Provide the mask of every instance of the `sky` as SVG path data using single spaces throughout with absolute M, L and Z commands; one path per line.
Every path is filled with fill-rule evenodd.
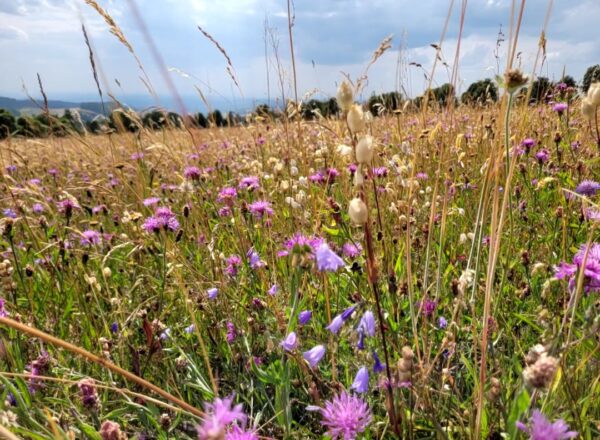
M 235 109 L 250 101 L 259 101 L 293 94 L 286 0 L 98 0 L 119 26 L 141 61 L 159 100 L 165 106 L 173 105 L 163 68 L 156 62 L 140 25 L 143 21 L 180 96 L 192 107 L 200 102 L 198 90 L 211 102 Z M 374 51 L 386 36 L 393 35 L 392 46 L 369 70 L 364 96 L 400 88 L 410 96 L 418 96 L 428 84 L 424 74 L 430 72 L 437 51 L 430 45 L 438 43 L 452 0 L 295 0 L 293 33 L 299 97 L 332 97 L 345 72 L 355 79 L 362 74 Z M 39 73 L 49 99 L 99 100 L 89 61 L 89 54 L 81 32 L 81 22 L 85 23 L 100 71 L 101 88 L 125 100 L 153 102 L 134 58 L 110 31 L 102 18 L 83 0 L 0 0 L 0 96 L 26 98 L 23 86 L 34 96 L 39 96 L 36 73 Z M 546 58 L 538 73 L 559 80 L 564 70 L 579 82 L 588 66 L 600 63 L 600 0 L 555 0 L 546 32 Z M 475 80 L 493 77 L 505 67 L 512 0 L 470 0 L 467 4 L 459 63 L 459 92 Z M 525 7 L 518 47 L 520 66 L 530 74 L 548 5 L 546 0 L 528 0 Z M 461 1 L 455 0 L 441 52 L 447 67 L 439 63 L 433 85 L 449 82 L 458 39 Z M 213 44 L 199 32 L 199 25 L 218 41 L 231 59 L 239 89 L 226 71 L 226 59 Z M 506 41 L 496 46 L 500 29 Z M 138 15 L 133 12 L 132 1 L 137 5 Z

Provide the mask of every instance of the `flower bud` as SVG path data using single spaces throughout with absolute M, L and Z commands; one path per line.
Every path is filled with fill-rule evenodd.
M 591 85 L 588 90 L 587 97 L 590 103 L 594 106 L 600 106 L 600 82 L 596 82 Z
M 354 174 L 354 182 L 353 182 L 355 187 L 359 187 L 363 185 L 364 183 L 364 177 L 362 171 L 363 170 L 359 167 L 358 167 Z
M 509 92 L 513 92 L 520 87 L 526 84 L 528 78 L 518 69 L 511 69 L 506 72 L 504 76 L 504 80 L 506 88 Z
M 349 111 L 353 103 L 353 92 L 351 87 L 349 83 L 344 80 L 340 85 L 338 89 L 336 97 L 338 104 L 342 111 Z
M 373 156 L 373 139 L 371 135 L 366 135 L 359 140 L 356 149 L 356 159 L 358 163 L 363 164 L 368 164 L 372 162 Z
M 350 203 L 348 213 L 351 220 L 355 225 L 363 225 L 367 222 L 368 216 L 368 212 L 366 204 L 359 198 L 354 198 Z
M 584 117 L 589 120 L 593 119 L 595 111 L 595 107 L 594 106 L 588 97 L 582 99 L 581 104 L 581 110 Z
M 364 115 L 362 108 L 359 104 L 353 104 L 348 113 L 347 118 L 347 122 L 351 132 L 353 133 L 357 133 L 364 130 L 366 126 L 365 124 Z

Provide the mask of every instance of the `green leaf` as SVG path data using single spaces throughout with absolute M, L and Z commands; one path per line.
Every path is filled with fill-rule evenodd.
M 524 387 L 521 392 L 516 396 L 513 402 L 509 416 L 507 422 L 507 431 L 511 440 L 515 439 L 517 434 L 517 430 L 516 423 L 527 409 L 530 403 L 530 396 L 527 390 Z

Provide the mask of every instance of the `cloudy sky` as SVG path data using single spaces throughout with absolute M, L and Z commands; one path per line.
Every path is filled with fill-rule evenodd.
M 242 99 L 263 99 L 281 95 L 274 45 L 278 47 L 285 93 L 290 93 L 291 76 L 285 0 L 135 0 L 140 14 L 167 67 L 172 68 L 169 74 L 180 94 L 188 99 L 196 95 L 195 85 L 210 99 L 225 100 L 233 106 Z M 333 93 L 344 71 L 355 77 L 362 72 L 373 51 L 384 37 L 393 33 L 393 47 L 370 69 L 367 93 L 393 90 L 399 83 L 409 95 L 418 95 L 425 86 L 424 72 L 430 70 L 436 54 L 430 43 L 438 43 L 451 0 L 296 0 L 294 34 L 300 95 L 315 89 L 325 96 Z M 0 0 L 0 95 L 24 99 L 23 84 L 35 95 L 37 90 L 36 72 L 40 74 L 49 99 L 97 99 L 87 51 L 81 32 L 81 19 L 86 24 L 103 76 L 102 87 L 119 96 L 148 95 L 135 60 L 111 33 L 97 13 L 82 0 Z M 554 2 L 547 31 L 546 58 L 541 73 L 557 80 L 565 70 L 579 81 L 588 65 L 600 63 L 600 0 L 558 0 Z M 464 90 L 474 80 L 495 75 L 497 70 L 496 43 L 500 28 L 508 41 L 511 0 L 471 0 L 467 7 L 459 67 L 459 87 Z M 160 67 L 156 64 L 129 0 L 98 0 L 121 27 L 142 62 L 158 95 L 164 99 L 169 93 Z M 522 66 L 527 72 L 531 70 L 547 8 L 547 0 L 529 0 L 526 5 L 518 49 Z M 439 84 L 449 81 L 458 35 L 461 0 L 456 0 L 441 54 L 450 67 L 440 66 L 434 81 Z M 241 89 L 240 93 L 227 74 L 224 57 L 197 29 L 198 24 L 215 37 L 231 57 Z M 499 46 L 500 70 L 504 66 L 507 45 L 506 41 Z M 270 29 L 267 47 L 268 63 L 265 63 L 265 21 Z M 267 88 L 267 64 L 271 86 Z M 407 65 L 412 62 L 421 64 L 423 68 Z

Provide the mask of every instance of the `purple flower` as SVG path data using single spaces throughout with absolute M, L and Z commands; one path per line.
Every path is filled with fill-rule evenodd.
M 259 438 L 254 431 L 250 430 L 245 430 L 235 425 L 225 435 L 224 440 L 259 440 Z
M 372 169 L 372 173 L 374 177 L 386 177 L 388 173 L 388 169 L 385 167 L 373 167 Z
M 138 152 L 131 154 L 130 158 L 135 161 L 140 160 L 144 158 L 144 153 L 142 152 Z
M 358 326 L 359 330 L 363 332 L 370 337 L 375 336 L 375 319 L 373 313 L 368 310 L 362 316 Z
M 161 199 L 157 197 L 151 197 L 143 200 L 143 205 L 148 207 L 149 206 L 154 206 L 160 203 Z
M 290 332 L 286 337 L 280 344 L 284 349 L 285 350 L 289 352 L 293 351 L 297 346 L 298 344 L 297 336 L 295 332 Z
M 237 192 L 235 188 L 233 187 L 224 187 L 219 193 L 217 199 L 218 202 L 227 204 L 231 204 L 233 201 L 237 196 Z
M 168 207 L 160 207 L 155 209 L 154 216 L 148 217 L 145 221 L 142 227 L 149 233 L 156 233 L 163 229 L 166 231 L 176 231 L 179 229 L 180 225 L 175 215 L 172 210 Z
M 73 210 L 78 209 L 79 209 L 79 205 L 78 204 L 75 200 L 68 198 L 61 200 L 58 204 L 57 204 L 59 212 L 65 214 L 66 217 L 70 217 L 72 213 Z
M 416 179 L 421 180 L 427 180 L 428 178 L 428 177 L 427 173 L 423 172 L 420 172 L 415 175 Z
M 276 295 L 279 289 L 278 285 L 277 284 L 273 284 L 269 289 L 267 292 L 269 295 L 274 296 Z
M 32 207 L 32 211 L 36 214 L 40 214 L 44 212 L 45 210 L 43 205 L 39 203 L 35 203 Z
M 190 334 L 192 334 L 193 333 L 195 329 L 195 325 L 193 324 L 190 325 L 184 329 L 185 333 Z
M 521 146 L 525 147 L 527 151 L 534 146 L 535 146 L 536 143 L 534 139 L 530 138 L 526 138 L 521 142 Z
M 568 108 L 568 105 L 566 103 L 558 102 L 560 103 L 555 103 L 552 108 L 555 111 L 560 115 L 561 114 Z
M 376 375 L 377 374 L 381 372 L 384 371 L 385 367 L 382 363 L 380 359 L 375 351 L 373 351 L 372 354 L 374 362 L 373 371 Z
M 213 288 L 209 288 L 207 291 L 208 298 L 211 299 L 216 299 L 216 298 L 218 294 L 218 289 L 214 287 Z
M 325 354 L 326 348 L 322 345 L 318 345 L 303 353 L 303 357 L 309 364 L 311 368 L 316 367 L 321 360 Z
M 264 216 L 268 216 L 272 215 L 274 211 L 271 207 L 271 203 L 263 200 L 259 200 L 252 203 L 248 206 L 249 211 L 257 218 L 260 219 Z
M 242 262 L 241 258 L 237 255 L 232 255 L 226 259 L 227 267 L 225 268 L 225 272 L 229 275 L 233 277 L 237 276 L 238 271 L 238 267 L 240 266 Z
M 363 366 L 363 367 L 359 369 L 351 386 L 351 389 L 356 391 L 358 393 L 364 393 L 368 392 L 369 379 L 369 375 L 368 368 Z
M 437 307 L 437 301 L 426 298 L 424 302 L 424 303 L 419 302 L 418 307 L 423 310 L 422 311 L 423 315 L 427 317 L 432 316 L 435 311 Z
M 236 422 L 244 426 L 247 420 L 247 416 L 242 409 L 242 403 L 232 407 L 234 395 L 223 399 L 216 398 L 214 402 L 205 404 L 205 417 L 202 424 L 198 428 L 198 436 L 199 440 L 207 440 L 217 438 L 221 438 L 229 426 Z
M 589 196 L 590 197 L 595 195 L 600 189 L 600 183 L 590 180 L 584 180 L 576 187 L 575 192 L 581 195 Z
M 110 325 L 110 329 L 111 333 L 116 334 L 119 328 L 118 324 L 119 323 L 115 321 Z
M 201 175 L 201 170 L 197 167 L 193 166 L 189 166 L 184 169 L 184 177 L 189 180 L 197 180 L 199 179 Z
M 361 254 L 362 250 L 362 249 L 361 245 L 357 243 L 355 244 L 351 242 L 348 242 L 343 245 L 342 250 L 342 254 L 347 257 L 353 259 L 357 257 Z
M 3 210 L 3 214 L 4 216 L 9 218 L 14 219 L 18 217 L 17 213 L 12 209 L 11 208 L 7 208 Z
M 0 297 L 0 317 L 8 317 L 9 315 L 9 314 L 5 307 L 5 299 Z
M 310 310 L 307 310 L 300 312 L 298 316 L 298 321 L 300 325 L 305 325 L 311 320 L 312 316 L 312 312 Z
M 231 344 L 235 339 L 237 335 L 236 328 L 235 330 L 235 325 L 230 321 L 228 321 L 226 325 L 227 327 L 227 331 L 226 338 L 228 343 Z
M 265 266 L 265 262 L 261 260 L 261 259 L 259 255 L 255 250 L 251 248 L 248 252 L 247 255 L 250 267 L 254 270 L 258 269 Z
M 94 409 L 98 407 L 99 399 L 96 388 L 95 383 L 92 379 L 86 378 L 81 380 L 77 383 L 80 393 L 83 406 L 90 409 Z
M 345 320 L 343 319 L 342 315 L 336 315 L 331 322 L 326 328 L 331 331 L 334 335 L 337 335 L 343 325 Z
M 239 188 L 252 190 L 257 189 L 260 187 L 259 180 L 259 178 L 255 176 L 249 176 L 241 179 L 239 184 L 238 186 Z
M 232 215 L 232 211 L 230 207 L 228 206 L 224 206 L 218 210 L 218 213 L 219 217 L 229 217 Z
M 447 327 L 447 320 L 442 316 L 441 315 L 438 319 L 438 327 L 441 329 L 446 329 Z
M 351 395 L 344 390 L 338 395 L 333 397 L 330 401 L 325 401 L 325 408 L 318 408 L 322 416 L 321 424 L 328 429 L 327 434 L 334 440 L 340 439 L 347 440 L 355 440 L 360 433 L 364 432 L 371 421 L 371 413 L 367 405 L 360 397 Z
M 543 148 L 535 154 L 535 158 L 537 159 L 540 164 L 542 164 L 548 161 L 550 157 L 550 154 L 548 150 L 544 148 Z
M 577 270 L 583 270 L 584 280 L 584 289 L 587 293 L 591 292 L 600 291 L 600 243 L 592 243 L 588 251 L 587 245 L 583 245 L 573 258 L 573 265 L 562 261 L 555 269 L 555 278 L 560 279 L 569 279 L 569 287 L 573 290 L 576 286 Z M 587 259 L 585 257 L 587 252 Z
M 357 305 L 353 305 L 344 310 L 342 314 L 341 315 L 342 319 L 345 321 L 350 318 L 352 314 L 353 314 L 357 307 Z
M 99 232 L 92 230 L 87 230 L 83 232 L 82 231 L 80 242 L 83 245 L 90 246 L 99 244 L 101 241 L 101 236 Z
M 529 434 L 531 440 L 564 440 L 577 437 L 578 433 L 574 431 L 569 431 L 569 427 L 563 419 L 559 419 L 553 423 L 546 419 L 542 413 L 538 410 L 534 410 L 531 419 L 530 428 L 521 422 L 517 422 L 517 428 Z
M 326 242 L 323 242 L 317 249 L 315 254 L 316 258 L 317 268 L 320 271 L 327 271 L 334 272 L 345 265 L 344 261 L 334 252 L 330 248 Z

